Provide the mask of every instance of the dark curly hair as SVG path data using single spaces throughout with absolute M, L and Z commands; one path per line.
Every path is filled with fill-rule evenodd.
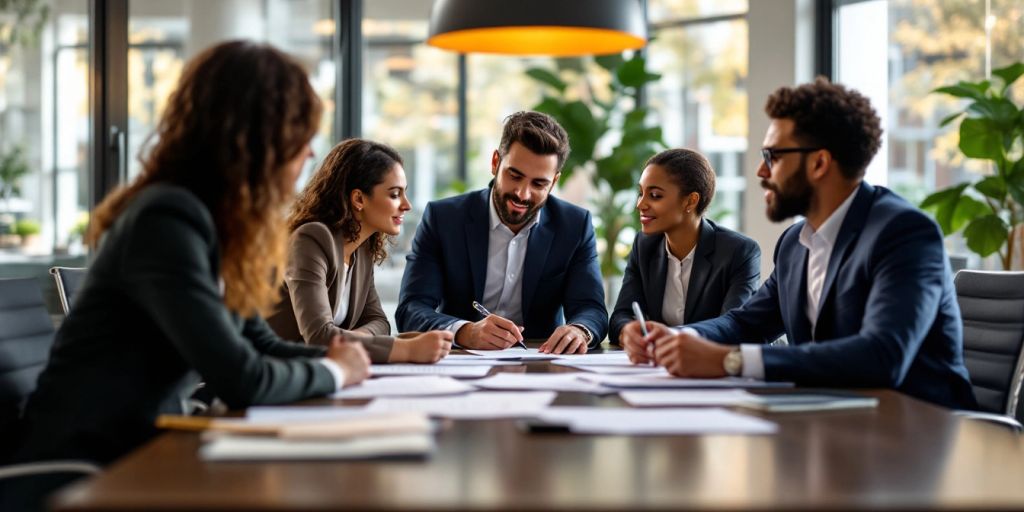
M 880 147 L 882 131 L 879 117 L 867 98 L 858 92 L 830 82 L 826 77 L 818 77 L 814 82 L 794 87 L 781 87 L 770 95 L 765 106 L 765 111 L 771 119 L 791 119 L 794 123 L 794 135 L 803 146 L 821 147 L 829 151 L 845 177 L 852 180 L 862 178 L 866 168 Z
M 350 202 L 351 192 L 357 189 L 370 196 L 373 188 L 384 181 L 385 176 L 397 165 L 404 165 L 402 158 L 393 148 L 384 144 L 363 139 L 353 138 L 339 143 L 328 153 L 320 167 L 296 199 L 288 220 L 289 228 L 292 232 L 308 222 L 321 222 L 333 230 L 340 230 L 347 242 L 354 242 L 359 236 L 360 226 Z M 365 242 L 371 246 L 375 263 L 382 263 L 387 256 L 386 244 L 393 238 L 376 232 Z
M 509 115 L 505 120 L 498 150 L 500 157 L 505 158 L 513 142 L 518 142 L 531 151 L 539 155 L 557 154 L 557 170 L 560 171 L 570 152 L 569 138 L 563 127 L 551 116 L 543 113 L 531 111 L 521 111 Z
M 695 192 L 699 193 L 699 198 L 696 210 L 700 216 L 704 213 L 715 193 L 715 174 L 710 163 L 702 154 L 688 149 L 678 148 L 663 151 L 653 156 L 646 162 L 645 166 L 656 165 L 663 167 L 682 190 L 683 195 Z

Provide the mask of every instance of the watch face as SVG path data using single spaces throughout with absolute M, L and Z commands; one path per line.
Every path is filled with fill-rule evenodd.
M 742 367 L 742 356 L 740 350 L 734 349 L 727 354 L 723 361 L 723 367 L 727 374 L 731 376 L 735 376 L 740 374 Z

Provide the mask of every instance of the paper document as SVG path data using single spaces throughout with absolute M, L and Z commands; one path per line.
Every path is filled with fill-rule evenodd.
M 782 393 L 759 395 L 752 395 L 750 399 L 738 405 L 750 408 L 771 412 L 797 412 L 878 407 L 878 398 L 851 393 L 837 392 L 796 392 L 794 393 Z
M 458 394 L 473 391 L 474 387 L 447 376 L 428 375 L 426 376 L 405 376 L 374 378 L 366 380 L 357 385 L 345 388 L 334 393 L 331 397 L 337 399 L 355 399 L 374 398 L 388 396 L 422 396 Z
M 521 366 L 523 363 L 517 360 L 505 360 L 489 359 L 477 356 L 469 356 L 474 359 L 457 359 L 451 360 L 447 358 L 442 359 L 432 364 L 436 366 L 487 366 L 491 367 L 498 366 Z
M 650 390 L 620 391 L 619 396 L 633 407 L 667 407 L 690 406 L 737 406 L 756 398 L 756 396 L 742 389 L 701 389 L 699 390 Z
M 376 376 L 424 375 L 442 375 L 459 378 L 472 378 L 483 377 L 489 373 L 492 367 L 487 365 L 441 365 L 419 364 L 374 364 L 370 366 L 371 375 Z
M 777 432 L 777 425 L 765 420 L 717 408 L 693 409 L 668 408 L 646 409 L 580 407 L 548 407 L 538 418 L 548 422 L 567 425 L 572 432 L 586 434 L 646 435 L 699 434 L 771 434 Z
M 372 413 L 368 413 L 363 406 L 349 407 L 327 405 L 325 406 L 257 406 L 249 407 L 246 411 L 245 421 L 252 424 L 270 424 L 294 422 L 327 421 L 345 419 L 361 418 L 375 415 Z
M 434 448 L 434 440 L 431 434 L 406 434 L 400 435 L 364 437 L 342 440 L 297 441 L 268 437 L 226 435 L 217 437 L 202 446 L 199 452 L 202 459 L 206 461 L 261 461 L 312 460 L 337 460 L 403 457 L 422 457 L 432 452 Z
M 569 360 L 555 360 L 552 364 L 576 369 L 585 372 L 609 375 L 660 375 L 669 376 L 668 372 L 664 368 L 645 365 L 630 365 L 614 364 L 610 365 L 594 364 L 579 364 Z
M 618 366 L 633 366 L 629 360 L 627 355 L 623 350 L 614 352 L 562 355 L 556 356 L 559 358 L 553 364 L 569 366 L 592 366 L 590 365 L 605 366 L 613 365 Z
M 472 385 L 483 389 L 502 390 L 542 390 L 576 392 L 599 394 L 614 394 L 615 390 L 601 385 L 579 379 L 576 373 L 506 373 L 502 372 L 487 378 L 471 381 Z
M 579 378 L 614 388 L 650 388 L 655 389 L 694 388 L 778 388 L 793 387 L 793 382 L 771 382 L 735 377 L 729 377 L 714 379 L 693 379 L 673 377 L 667 374 L 653 375 L 608 375 L 589 373 L 581 373 Z
M 533 392 L 479 392 L 451 397 L 395 398 L 379 398 L 370 403 L 365 409 L 370 412 L 422 412 L 434 417 L 441 417 L 459 419 L 486 419 L 535 416 L 554 400 L 556 393 L 551 391 L 535 391 Z
M 552 360 L 560 356 L 540 353 L 538 349 L 524 349 L 516 347 L 502 350 L 467 350 L 468 353 L 492 359 L 508 359 L 526 361 L 535 361 Z

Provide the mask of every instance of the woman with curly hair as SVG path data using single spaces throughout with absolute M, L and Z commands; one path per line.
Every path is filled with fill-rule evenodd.
M 93 212 L 88 239 L 95 253 L 76 302 L 56 336 L 50 359 L 24 412 L 22 441 L 14 457 L 18 461 L 75 458 L 106 464 L 156 435 L 155 419 L 162 413 L 182 413 L 183 405 L 200 380 L 232 409 L 257 404 L 280 404 L 328 394 L 346 385 L 362 381 L 368 374 L 368 359 L 362 345 L 334 338 L 328 346 L 302 346 L 282 340 L 269 329 L 262 317 L 278 297 L 272 277 L 282 267 L 287 233 L 282 213 L 304 161 L 311 155 L 309 143 L 317 129 L 322 107 L 302 68 L 284 53 L 265 45 L 234 40 L 203 51 L 187 65 L 159 123 L 151 151 L 142 159 L 143 171 L 132 183 L 112 193 Z
M 387 256 L 386 247 L 388 240 L 400 232 L 404 214 L 411 208 L 406 195 L 406 180 L 401 157 L 387 145 L 361 139 L 349 139 L 335 146 L 297 199 L 289 219 L 291 235 L 281 300 L 267 321 L 280 336 L 290 339 L 300 338 L 311 345 L 323 345 L 339 334 L 362 341 L 373 362 L 400 362 L 433 363 L 446 355 L 451 347 L 452 333 L 445 331 L 400 334 L 397 338 L 390 336 L 390 326 L 380 304 L 373 277 L 373 265 L 381 263 Z

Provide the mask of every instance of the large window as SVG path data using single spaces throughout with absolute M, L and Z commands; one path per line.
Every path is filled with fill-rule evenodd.
M 1024 7 L 1019 0 L 870 0 L 836 2 L 835 42 L 836 46 L 835 78 L 869 96 L 883 120 L 885 132 L 884 146 L 868 171 L 867 181 L 885 184 L 913 202 L 918 202 L 931 192 L 963 181 L 975 181 L 990 170 L 982 161 L 964 159 L 958 149 L 957 122 L 940 129 L 940 121 L 963 106 L 948 96 L 930 93 L 933 89 L 962 80 L 974 81 L 990 75 L 992 70 L 1024 59 Z M 1019 82 L 1012 92 L 1018 103 L 1024 99 L 1024 83 Z M 952 252 L 963 252 L 962 242 L 956 238 L 951 240 Z
M 87 157 L 89 146 L 89 63 L 87 45 L 89 30 L 86 0 L 65 0 L 58 2 L 40 2 L 50 11 L 44 19 L 38 11 L 30 20 L 43 20 L 39 32 L 32 28 L 33 23 L 22 22 L 15 28 L 13 14 L 0 13 L 0 170 L 0 260 L 5 270 L 0 276 L 39 274 L 37 267 L 50 264 L 56 259 L 82 254 L 81 237 L 88 205 Z M 23 38 L 10 37 L 14 28 Z

